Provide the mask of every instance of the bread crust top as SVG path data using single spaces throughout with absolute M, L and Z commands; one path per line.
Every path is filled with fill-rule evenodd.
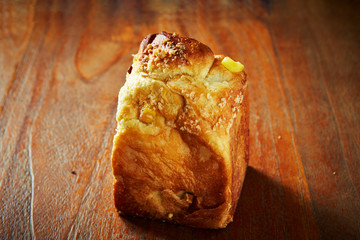
M 145 103 L 163 117 L 165 124 L 176 126 L 182 131 L 186 131 L 202 138 L 205 142 L 209 142 L 214 150 L 222 155 L 224 152 L 228 160 L 230 156 L 230 147 L 222 143 L 228 143 L 229 132 L 243 99 L 243 90 L 247 84 L 245 70 L 235 74 L 226 69 L 221 63 L 224 57 L 223 55 L 215 55 L 209 47 L 194 39 L 180 36 L 174 33 L 161 32 L 161 33 L 148 35 L 141 43 L 138 53 L 134 56 L 133 63 L 128 72 L 126 85 L 120 90 L 117 118 L 119 125 L 128 118 L 138 119 L 140 112 L 131 114 L 123 114 L 129 109 L 129 105 L 133 105 L 135 109 L 141 109 Z M 138 128 L 149 129 L 156 125 L 142 124 L 140 120 Z M 155 134 L 157 128 L 153 128 Z M 137 98 L 137 102 L 132 101 Z

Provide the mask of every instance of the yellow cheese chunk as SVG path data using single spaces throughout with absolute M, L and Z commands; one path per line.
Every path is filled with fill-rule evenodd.
M 148 107 L 149 106 L 144 106 L 141 111 L 139 120 L 145 123 L 151 123 L 155 120 L 156 112 Z
M 236 73 L 240 72 L 244 69 L 244 65 L 243 64 L 239 62 L 235 62 L 235 61 L 228 57 L 226 57 L 221 61 L 222 65 L 230 71 Z

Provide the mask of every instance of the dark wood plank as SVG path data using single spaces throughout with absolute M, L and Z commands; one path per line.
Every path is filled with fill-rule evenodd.
M 360 157 L 360 93 L 359 59 L 360 53 L 359 4 L 354 1 L 217 1 L 213 0 L 205 1 L 65 1 L 26 1 L 22 2 L 4 1 L 0 3 L 0 213 L 0 238 L 31 239 L 85 238 L 100 239 L 116 238 L 131 239 L 360 239 L 360 177 L 359 173 Z M 134 218 L 120 218 L 116 212 L 113 203 L 110 157 L 115 124 L 117 94 L 125 79 L 125 73 L 140 42 L 145 35 L 163 30 L 175 31 L 195 38 L 209 45 L 215 53 L 221 53 L 243 62 L 249 75 L 250 101 L 250 165 L 233 223 L 223 230 L 205 230 Z
M 318 1 L 316 5 L 311 2 L 289 1 L 286 10 L 281 6 L 274 6 L 273 24 L 272 28 L 283 76 L 282 82 L 287 90 L 287 97 L 292 120 L 301 158 L 304 166 L 315 213 L 321 234 L 323 238 L 353 239 L 360 236 L 360 230 L 359 173 L 358 175 L 360 157 L 356 141 L 359 137 L 359 106 L 360 73 L 353 72 L 352 68 L 359 68 L 359 26 L 353 25 L 355 18 L 359 18 L 355 11 L 359 8 L 348 3 Z M 282 25 L 283 20 L 280 16 L 289 14 L 288 12 L 297 12 L 287 20 L 286 25 Z M 295 32 L 292 26 L 297 26 Z M 354 55 L 348 53 L 354 50 Z M 348 137 L 343 133 L 349 133 Z

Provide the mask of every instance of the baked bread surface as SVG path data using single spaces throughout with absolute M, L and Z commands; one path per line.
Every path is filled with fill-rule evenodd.
M 115 205 L 121 214 L 140 216 L 148 218 L 159 219 L 195 227 L 210 228 L 224 228 L 232 220 L 243 182 L 248 161 L 248 127 L 249 121 L 247 84 L 245 72 L 232 73 L 221 64 L 224 55 L 214 55 L 209 47 L 193 39 L 163 32 L 150 35 L 143 40 L 126 77 L 126 83 L 120 90 L 116 117 L 117 127 L 113 145 L 112 160 L 113 171 L 115 179 L 114 186 Z

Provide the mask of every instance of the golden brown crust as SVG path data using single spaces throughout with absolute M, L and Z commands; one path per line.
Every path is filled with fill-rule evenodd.
M 114 190 L 115 204 L 118 210 L 124 214 L 160 219 L 196 227 L 211 228 L 223 228 L 231 221 L 242 186 L 248 159 L 248 122 L 249 118 L 246 76 L 245 72 L 233 73 L 221 65 L 222 56 L 213 54 L 210 48 L 193 39 L 163 32 L 160 34 L 150 35 L 144 39 L 127 75 L 127 81 L 120 91 L 117 115 L 117 133 L 114 138 L 112 161 L 113 171 L 115 178 Z

